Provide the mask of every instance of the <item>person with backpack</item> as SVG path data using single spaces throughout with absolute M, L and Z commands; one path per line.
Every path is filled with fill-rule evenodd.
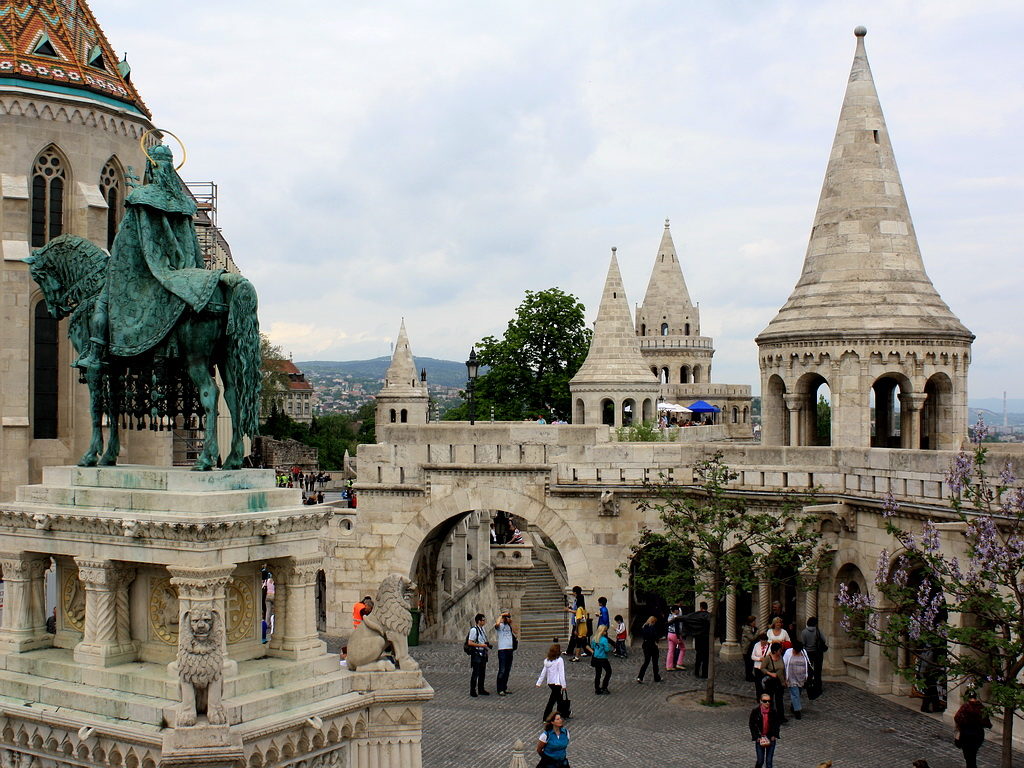
M 465 643 L 465 648 L 470 655 L 471 673 L 470 696 L 475 697 L 479 695 L 491 695 L 484 689 L 489 645 L 487 638 L 484 615 L 478 613 L 475 617 L 475 623 L 469 630 Z
M 812 684 L 815 689 L 813 695 L 814 699 L 821 693 L 823 680 L 822 674 L 824 654 L 828 651 L 828 645 L 825 638 L 819 629 L 817 617 L 812 616 L 807 619 L 806 628 L 800 633 L 800 638 L 811 661 L 812 667 Z
M 783 655 L 783 661 L 785 672 L 785 678 L 789 693 L 793 715 L 798 721 L 802 716 L 801 691 L 813 674 L 812 663 L 808 654 L 800 640 L 794 640 L 791 648 L 787 649 Z

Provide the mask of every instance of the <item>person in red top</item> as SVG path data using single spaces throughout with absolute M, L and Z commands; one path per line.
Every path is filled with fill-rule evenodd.
M 756 768 L 772 768 L 774 752 L 779 734 L 781 723 L 780 715 L 772 706 L 771 696 L 763 692 L 759 699 L 759 705 L 751 711 L 749 719 L 749 728 L 751 737 L 755 744 L 756 756 Z
M 357 627 L 362 623 L 362 619 L 364 615 L 372 612 L 374 603 L 370 596 L 366 596 L 360 601 L 355 604 L 353 610 L 353 628 Z

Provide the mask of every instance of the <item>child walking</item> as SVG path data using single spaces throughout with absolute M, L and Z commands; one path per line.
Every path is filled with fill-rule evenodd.
M 616 615 L 614 619 L 616 623 L 616 628 L 615 649 L 613 653 L 616 657 L 623 658 L 628 657 L 628 652 L 626 647 L 627 631 L 622 615 Z

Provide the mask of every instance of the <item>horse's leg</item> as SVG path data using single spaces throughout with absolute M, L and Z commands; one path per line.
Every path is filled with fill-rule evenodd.
M 179 327 L 178 341 L 185 349 L 189 375 L 198 392 L 205 416 L 204 448 L 192 470 L 206 471 L 215 468 L 219 455 L 219 448 L 217 440 L 217 410 L 218 390 L 210 368 L 213 345 L 208 338 L 204 324 L 192 324 L 186 323 Z
M 99 454 L 103 449 L 102 420 L 103 410 L 103 376 L 98 370 L 89 369 L 85 376 L 88 387 L 90 399 L 90 411 L 92 424 L 91 439 L 89 448 L 79 461 L 77 466 L 88 467 L 96 466 Z
M 107 383 L 107 407 L 106 412 L 108 419 L 108 436 L 106 449 L 99 461 L 100 466 L 112 466 L 116 465 L 120 450 L 119 426 L 121 397 L 120 378 L 114 371 L 108 368 Z
M 226 354 L 220 354 L 218 362 L 218 368 L 222 377 L 224 388 L 224 398 L 230 414 L 232 427 L 231 450 L 223 465 L 223 469 L 238 469 L 242 467 L 245 454 L 245 448 L 241 429 L 238 428 L 239 420 L 237 383 L 231 367 L 226 364 Z

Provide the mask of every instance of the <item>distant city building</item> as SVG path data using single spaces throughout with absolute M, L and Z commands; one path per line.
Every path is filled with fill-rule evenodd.
M 283 375 L 287 381 L 282 380 L 279 395 L 267 404 L 265 408 L 270 409 L 276 404 L 277 410 L 298 422 L 308 423 L 312 422 L 313 410 L 315 403 L 315 391 L 313 386 L 291 360 L 267 360 L 266 365 L 275 372 Z M 262 415 L 264 419 L 271 414 L 267 409 Z

